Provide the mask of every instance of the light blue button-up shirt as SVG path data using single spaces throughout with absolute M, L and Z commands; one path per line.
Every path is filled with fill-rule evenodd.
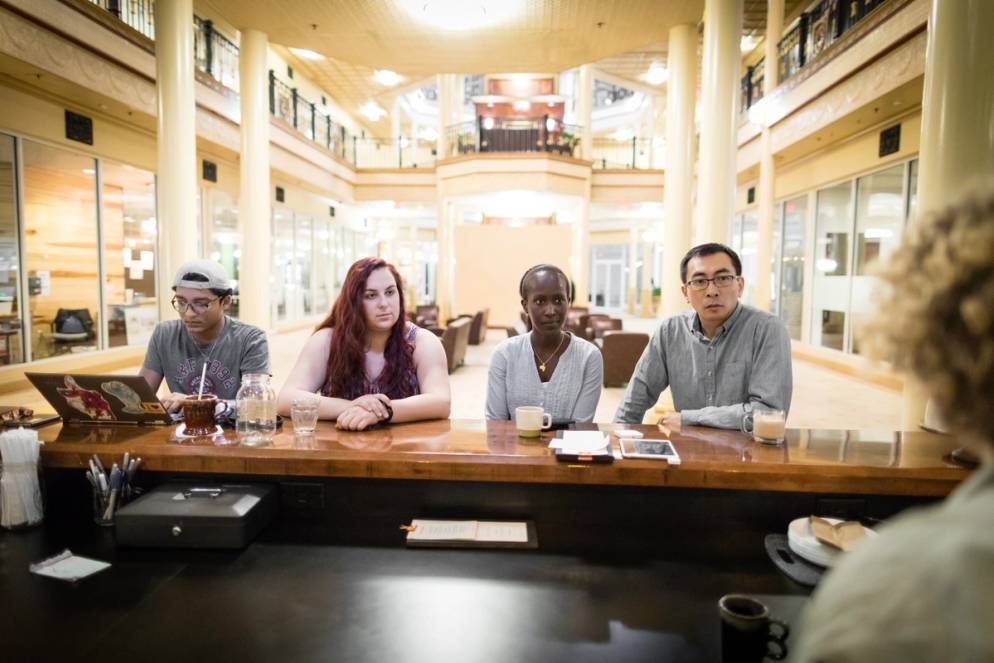
M 702 333 L 697 313 L 693 310 L 665 319 L 641 356 L 615 418 L 620 423 L 641 423 L 646 410 L 653 406 L 666 388 L 671 387 L 674 406 L 681 414 L 681 425 L 701 425 L 732 429 L 740 428 L 744 417 L 757 405 L 787 411 L 790 405 L 792 390 L 791 348 L 788 332 L 780 318 L 740 303 L 733 313 L 716 331 L 712 339 Z

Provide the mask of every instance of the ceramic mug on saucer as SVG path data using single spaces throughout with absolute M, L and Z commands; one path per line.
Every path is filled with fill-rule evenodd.
M 540 436 L 542 430 L 546 430 L 550 428 L 552 424 L 551 414 L 545 413 L 542 407 L 538 406 L 523 406 L 515 408 L 515 421 L 519 437 L 531 438 L 535 438 Z
M 192 395 L 184 399 L 181 406 L 185 425 L 183 432 L 188 436 L 212 435 L 216 432 L 215 414 L 216 406 L 220 401 L 215 394 L 204 394 L 200 396 Z
M 786 640 L 789 635 L 789 627 L 783 622 L 772 618 L 766 605 L 751 597 L 739 594 L 728 594 L 719 599 L 719 612 L 722 623 L 722 663 L 759 663 L 765 659 L 782 660 L 787 656 Z M 774 632 L 774 627 L 780 630 L 779 634 Z

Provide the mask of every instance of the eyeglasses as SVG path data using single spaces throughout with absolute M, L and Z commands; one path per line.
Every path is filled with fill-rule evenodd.
M 189 309 L 198 315 L 202 314 L 208 310 L 213 302 L 220 300 L 220 297 L 208 300 L 198 300 L 193 302 L 189 302 L 185 300 L 174 297 L 171 301 L 172 307 L 179 313 L 184 313 Z
M 685 284 L 693 291 L 701 291 L 706 290 L 712 281 L 717 288 L 727 288 L 740 277 L 729 274 L 722 274 L 710 279 L 706 278 L 698 278 L 692 279 Z

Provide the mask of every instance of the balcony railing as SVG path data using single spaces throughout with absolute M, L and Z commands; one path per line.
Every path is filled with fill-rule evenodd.
M 214 28 L 212 21 L 194 16 L 194 49 L 196 66 L 230 90 L 239 92 L 239 49 L 234 43 Z
M 582 128 L 576 125 L 567 124 L 546 115 L 541 117 L 521 118 L 492 118 L 478 117 L 476 121 L 449 126 L 446 130 L 446 156 L 455 156 L 471 153 L 504 152 L 545 152 L 573 156 L 579 145 Z
M 652 138 L 646 138 L 632 137 L 631 139 L 620 141 L 615 138 L 594 138 L 592 142 L 592 155 L 593 167 L 599 169 L 648 169 L 653 167 L 652 148 Z
M 276 78 L 274 71 L 269 71 L 269 102 L 271 114 L 284 121 L 306 137 L 339 156 L 355 164 L 356 153 L 351 136 L 347 132 L 345 127 L 333 121 L 328 114 L 299 94 L 296 88 L 292 88 L 282 81 Z
M 410 139 L 406 137 L 394 138 L 365 138 L 352 136 L 352 162 L 358 168 L 408 168 L 429 167 L 434 164 L 436 142 Z
M 154 20 L 154 0 L 88 0 L 93 4 L 104 9 L 134 29 L 150 39 L 155 39 Z
M 783 83 L 801 71 L 828 47 L 861 21 L 872 11 L 889 0 L 822 0 L 813 4 L 790 25 L 778 42 L 778 63 L 779 81 Z M 740 110 L 744 112 L 762 97 L 763 61 L 748 69 L 742 78 Z

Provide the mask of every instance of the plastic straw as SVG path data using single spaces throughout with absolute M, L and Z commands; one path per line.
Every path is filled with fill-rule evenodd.
M 205 361 L 202 371 L 198 394 L 198 400 L 202 398 L 204 388 L 206 372 L 207 368 L 207 362 Z

